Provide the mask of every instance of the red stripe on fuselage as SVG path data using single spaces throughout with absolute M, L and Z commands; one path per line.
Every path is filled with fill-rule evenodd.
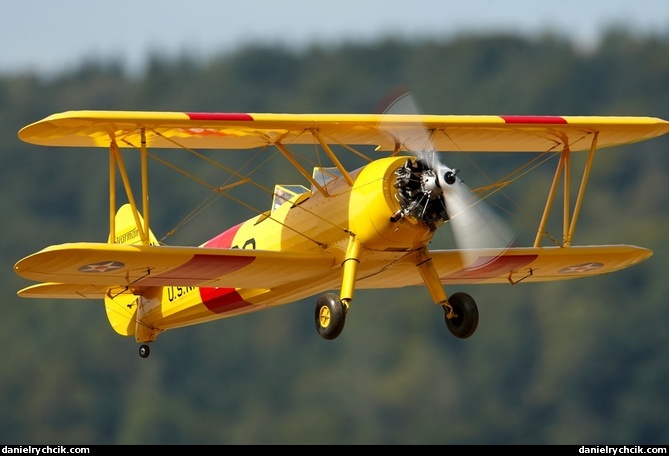
M 234 311 L 252 305 L 245 301 L 234 288 L 223 288 L 199 287 L 200 296 L 204 305 L 211 311 L 215 313 L 222 313 Z M 233 239 L 243 223 L 241 223 L 232 227 L 215 237 L 205 243 L 203 247 L 214 248 L 231 248 Z M 253 257 L 248 262 L 239 266 L 242 267 L 251 262 Z
M 217 248 L 231 248 L 234 237 L 240 228 L 244 224 L 241 223 L 233 227 L 232 227 L 208 241 L 204 245 L 204 247 Z
M 207 308 L 209 310 L 215 313 L 224 313 L 234 311 L 246 307 L 251 306 L 252 304 L 244 300 L 238 292 L 232 288 L 221 288 L 201 287 L 199 290 L 202 301 Z
M 501 118 L 507 123 L 511 123 L 515 124 L 519 123 L 534 124 L 567 124 L 567 120 L 562 117 L 558 116 L 543 116 L 511 115 L 502 115 Z
M 185 114 L 189 116 L 190 120 L 201 120 L 230 121 L 252 121 L 254 120 L 252 116 L 248 114 L 244 113 L 226 113 L 204 112 L 186 112 Z

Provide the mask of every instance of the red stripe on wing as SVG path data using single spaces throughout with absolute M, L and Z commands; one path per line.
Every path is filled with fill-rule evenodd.
M 487 257 L 480 257 L 472 267 L 451 274 L 446 277 L 448 279 L 460 278 L 481 279 L 496 277 L 501 274 L 505 274 L 518 269 L 527 265 L 534 261 L 539 256 L 535 254 L 529 255 L 503 255 L 496 257 L 489 256 Z
M 535 116 L 519 115 L 502 115 L 501 118 L 507 123 L 520 124 L 518 123 L 533 124 L 568 124 L 567 120 L 562 117 L 558 116 L 541 116 L 533 115 Z
M 199 120 L 230 121 L 252 121 L 254 120 L 252 116 L 248 114 L 244 113 L 226 113 L 204 112 L 186 112 L 185 114 L 189 116 L 190 120 Z
M 164 279 L 170 279 L 179 281 L 180 286 L 196 286 L 202 283 L 203 278 L 212 278 L 230 273 L 246 266 L 255 260 L 255 257 L 249 257 L 201 255 L 195 254 L 193 258 L 184 264 L 178 267 L 160 274 L 149 276 L 139 281 L 138 284 L 144 286 L 150 286 L 154 285 L 159 286 L 165 284 Z

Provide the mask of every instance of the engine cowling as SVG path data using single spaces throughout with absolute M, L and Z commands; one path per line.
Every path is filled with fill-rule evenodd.
M 349 226 L 364 246 L 371 250 L 394 251 L 413 250 L 426 245 L 431 239 L 437 226 L 448 218 L 440 195 L 433 194 L 431 179 L 435 178 L 426 167 L 411 158 L 403 157 L 391 157 L 374 161 L 361 170 L 352 188 L 349 213 Z

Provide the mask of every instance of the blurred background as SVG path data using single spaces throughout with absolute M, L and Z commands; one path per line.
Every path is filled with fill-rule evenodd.
M 0 41 L 0 166 L 2 322 L 0 326 L 0 444 L 666 444 L 669 439 L 669 370 L 668 241 L 669 223 L 669 137 L 598 152 L 573 244 L 635 244 L 655 250 L 652 257 L 638 266 L 606 276 L 560 283 L 454 287 L 475 296 L 481 316 L 478 332 L 467 341 L 453 338 L 444 325 L 443 314 L 423 288 L 358 291 L 343 334 L 333 342 L 320 339 L 312 324 L 315 298 L 253 314 L 160 334 L 149 359 L 140 359 L 134 339 L 118 336 L 107 323 L 103 302 L 19 299 L 15 292 L 31 284 L 12 273 L 15 261 L 52 243 L 107 240 L 107 155 L 101 150 L 47 148 L 20 143 L 16 132 L 25 125 L 57 112 L 80 109 L 250 112 L 371 112 L 396 86 L 410 86 L 423 112 L 433 114 L 641 115 L 669 119 L 669 6 L 665 1 L 452 2 L 448 1 L 340 1 L 334 6 L 305 1 L 224 3 L 213 1 L 115 2 L 109 5 L 73 0 L 47 3 L 30 0 L 4 3 Z M 165 167 L 154 167 L 151 178 L 153 228 L 158 238 L 168 234 L 207 197 L 208 190 Z M 533 170 L 508 189 L 508 198 L 519 205 L 507 214 L 523 243 L 532 243 L 556 162 Z M 237 202 L 221 199 L 167 240 L 168 244 L 198 245 L 249 216 Z M 500 178 L 506 170 L 521 165 L 528 157 L 448 154 L 444 162 L 460 168 L 469 185 Z M 268 183 L 298 183 L 288 167 L 276 166 L 257 175 Z M 196 175 L 219 178 L 207 163 L 174 157 Z

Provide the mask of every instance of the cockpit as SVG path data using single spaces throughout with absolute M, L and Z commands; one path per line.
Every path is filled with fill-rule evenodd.
M 287 202 L 292 201 L 294 205 L 298 201 L 305 198 L 296 198 L 302 195 L 308 194 L 312 194 L 318 191 L 317 187 L 312 183 L 311 190 L 301 185 L 284 185 L 278 184 L 275 185 L 272 204 L 272 211 L 274 211 Z M 312 174 L 312 179 L 322 187 L 327 187 L 328 183 L 340 177 L 342 173 L 335 167 L 314 167 Z

